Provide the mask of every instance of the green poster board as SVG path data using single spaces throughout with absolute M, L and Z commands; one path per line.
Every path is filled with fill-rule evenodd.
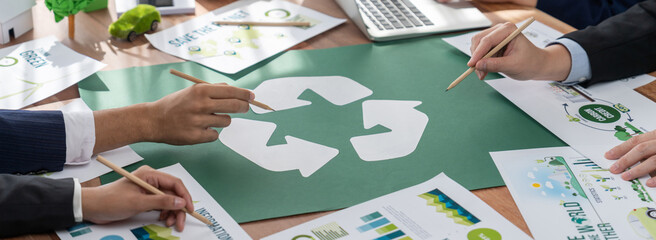
M 223 145 L 219 141 L 191 146 L 174 146 L 152 143 L 139 143 L 131 146 L 146 160 L 126 168 L 131 171 L 144 163 L 157 168 L 180 162 L 238 222 L 243 222 L 302 213 L 343 208 L 422 182 L 443 172 L 470 190 L 504 185 L 502 179 L 487 152 L 517 149 L 561 146 L 565 144 L 486 84 L 471 76 L 455 88 L 445 93 L 444 89 L 466 69 L 467 57 L 437 37 L 395 41 L 394 44 L 367 44 L 328 49 L 290 51 L 250 69 L 241 75 L 229 76 L 223 75 L 191 62 L 177 63 L 100 72 L 80 83 L 80 94 L 92 109 L 103 109 L 156 100 L 168 94 L 191 85 L 191 83 L 169 74 L 169 69 L 173 68 L 210 82 L 226 82 L 236 86 L 253 89 L 264 80 L 283 77 L 302 76 L 344 76 L 355 80 L 373 91 L 371 96 L 343 106 L 335 106 L 312 91 L 305 91 L 300 98 L 311 101 L 312 105 L 260 115 L 254 113 L 236 114 L 232 118 L 244 118 L 277 123 L 277 128 L 270 140 L 269 145 L 285 144 L 284 137 L 288 135 L 339 149 L 338 155 L 309 177 L 302 177 L 299 171 L 273 172 L 260 167 Z M 367 162 L 360 159 L 349 141 L 351 137 L 390 131 L 381 125 L 368 130 L 363 127 L 362 102 L 366 100 L 415 100 L 423 103 L 415 108 L 429 116 L 429 121 L 416 150 L 406 157 L 383 161 Z M 103 182 L 114 180 L 119 175 L 111 174 L 102 177 Z

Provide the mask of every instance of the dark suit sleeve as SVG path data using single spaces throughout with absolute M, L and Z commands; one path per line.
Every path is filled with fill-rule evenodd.
M 578 29 L 582 29 L 588 26 L 599 24 L 601 21 L 625 11 L 637 3 L 644 1 L 645 0 L 538 0 L 536 8 L 537 8 L 562 21 Z
M 6 174 L 0 174 L 0 237 L 7 237 L 32 233 L 36 233 L 69 227 L 75 224 L 73 209 L 73 205 L 74 183 L 73 179 L 50 179 L 41 177 L 29 176 L 18 176 Z
M 63 116 L 60 111 L 34 111 L 12 110 L 0 110 L 0 173 L 19 173 L 24 174 L 32 172 L 46 171 L 50 172 L 55 171 L 61 171 L 66 159 L 66 134 Z
M 623 13 L 603 21 L 601 24 L 567 34 L 563 36 L 579 43 L 588 55 L 591 69 L 591 79 L 586 83 L 588 84 L 619 79 L 650 72 L 656 70 L 656 0 L 650 0 L 638 4 Z

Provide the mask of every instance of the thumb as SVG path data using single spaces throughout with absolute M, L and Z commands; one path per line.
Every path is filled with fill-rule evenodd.
M 155 209 L 168 210 L 177 210 L 182 209 L 186 205 L 186 201 L 182 198 L 176 196 L 170 195 L 147 195 L 144 200 L 145 205 L 144 207 L 144 211 L 157 210 Z

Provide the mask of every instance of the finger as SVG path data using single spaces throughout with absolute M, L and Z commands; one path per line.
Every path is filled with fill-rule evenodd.
M 166 220 L 166 226 L 169 227 L 173 226 L 175 223 L 175 214 L 171 214 L 171 216 L 170 214 Z
M 188 190 L 184 185 L 181 179 L 166 173 L 154 170 L 150 174 L 151 178 L 156 179 L 157 182 L 155 186 L 167 193 L 172 193 L 178 197 L 183 199 L 185 203 L 187 210 L 192 211 L 194 210 L 191 196 Z M 218 134 L 215 130 L 211 129 L 216 135 L 215 140 L 218 138 Z M 175 197 L 174 195 L 168 194 L 167 196 Z
M 170 212 L 171 211 L 165 210 L 163 211 L 162 212 L 161 210 L 160 215 L 158 219 L 160 221 L 162 221 L 167 218 Z
M 217 100 L 212 100 L 209 107 L 208 112 L 217 113 L 244 113 L 248 111 L 250 107 L 248 101 L 239 100 L 235 99 L 215 99 Z
M 650 157 L 656 155 L 656 139 L 651 141 L 643 142 L 638 144 L 625 154 L 615 163 L 611 166 L 610 171 L 613 173 L 619 173 L 641 161 Z
M 619 145 L 611 149 L 604 154 L 607 159 L 613 160 L 617 159 L 621 157 L 643 141 L 656 140 L 656 131 L 651 131 L 646 133 L 631 137 L 630 139 Z
M 219 136 L 218 132 L 214 129 L 210 128 L 206 128 L 206 129 L 200 131 L 196 138 L 191 141 L 193 141 L 199 143 L 203 143 L 212 142 L 217 140 Z
M 473 66 L 477 62 L 483 58 L 490 50 L 500 43 L 507 37 L 516 29 L 517 29 L 515 25 L 511 23 L 505 23 L 485 36 L 481 38 L 478 44 L 472 53 L 472 56 L 468 65 Z
M 179 212 L 176 212 L 176 216 L 175 221 L 176 221 L 175 226 L 176 224 L 176 230 L 180 232 L 184 230 L 184 224 L 186 220 L 186 213 L 181 211 L 177 211 Z
M 656 156 L 651 156 L 651 157 L 628 170 L 621 175 L 622 179 L 629 181 L 642 176 L 646 175 L 655 170 L 656 170 Z
M 207 128 L 214 127 L 221 128 L 229 126 L 231 122 L 231 118 L 229 115 L 221 114 L 213 114 L 211 115 L 203 116 L 199 117 L 199 119 L 200 123 L 196 126 Z
M 141 212 L 154 210 L 158 209 L 167 210 L 178 210 L 186 206 L 186 202 L 185 199 L 171 195 L 144 195 L 142 199 L 139 202 Z
M 478 61 L 475 67 L 477 70 L 481 71 L 486 74 L 488 72 L 505 72 L 505 70 L 509 69 L 510 66 L 514 65 L 511 58 L 506 56 L 506 57 L 489 58 Z
M 651 177 L 653 178 L 648 179 L 646 183 L 647 186 L 650 187 L 656 187 L 656 177 Z
M 253 100 L 255 96 L 250 90 L 245 89 L 232 86 L 215 84 L 211 84 L 213 85 L 208 85 L 205 87 L 209 87 L 208 94 L 209 97 L 215 99 L 238 99 L 249 102 Z
M 470 47 L 470 53 L 473 53 L 478 46 L 480 42 L 481 39 L 486 36 L 490 33 L 495 30 L 501 26 L 501 24 L 497 24 L 485 30 L 484 30 L 477 34 L 473 36 L 471 40 L 472 42 L 471 46 Z M 473 62 L 470 58 L 470 60 L 467 65 L 471 67 L 473 67 L 475 62 Z

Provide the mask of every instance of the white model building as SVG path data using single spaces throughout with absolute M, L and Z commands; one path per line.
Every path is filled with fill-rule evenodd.
M 0 44 L 5 44 L 9 42 L 12 37 L 17 38 L 33 28 L 32 12 L 31 9 L 35 4 L 35 0 L 0 0 Z

